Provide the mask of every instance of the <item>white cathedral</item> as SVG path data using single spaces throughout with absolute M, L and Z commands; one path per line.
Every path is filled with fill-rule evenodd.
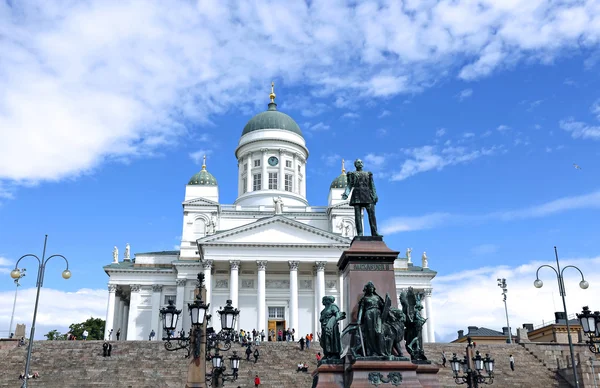
M 229 298 L 240 311 L 237 328 L 247 330 L 294 329 L 297 336 L 320 332 L 319 318 L 322 296 L 333 295 L 340 306 L 343 299 L 343 279 L 336 266 L 343 250 L 348 249 L 355 234 L 354 211 L 342 197 L 347 180 L 342 162 L 342 172 L 331 184 L 326 206 L 311 206 L 306 199 L 308 149 L 300 127 L 291 117 L 277 110 L 275 95 L 272 89 L 267 110 L 251 118 L 243 129 L 235 154 L 238 164 L 238 194 L 234 204 L 220 204 L 217 180 L 207 171 L 205 158 L 201 171 L 191 177 L 185 189 L 181 243 L 178 251 L 137 253 L 131 258 L 129 244 L 120 262 L 117 248 L 113 252 L 113 262 L 103 267 L 109 277 L 108 288 L 109 293 L 106 320 L 106 338 L 112 328 L 115 334 L 120 328 L 122 340 L 146 340 L 153 329 L 161 338 L 163 334 L 159 311 L 172 299 L 182 312 L 178 327 L 187 331 L 191 325 L 186 303 L 193 302 L 197 273 L 204 272 L 207 298 L 213 318 Z M 424 342 L 434 342 L 434 325 L 432 313 L 431 281 L 437 273 L 429 269 L 425 253 L 420 267 L 412 264 L 409 249 L 405 258 L 398 257 L 394 265 L 397 292 L 410 287 L 424 293 L 424 314 L 428 319 L 423 332 Z

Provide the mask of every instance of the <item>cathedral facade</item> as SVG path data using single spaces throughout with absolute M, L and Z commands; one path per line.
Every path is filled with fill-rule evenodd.
M 179 251 L 137 253 L 131 258 L 128 245 L 122 259 L 114 249 L 112 263 L 103 267 L 109 278 L 108 287 L 109 293 L 105 332 L 121 330 L 121 339 L 145 340 L 153 329 L 159 338 L 163 335 L 159 312 L 171 299 L 182 312 L 178 330 L 191 328 L 187 305 L 193 301 L 197 274 L 203 271 L 206 280 L 207 298 L 213 318 L 229 298 L 240 311 L 237 328 L 247 330 L 294 329 L 298 336 L 320 331 L 319 317 L 322 296 L 333 295 L 338 303 L 343 299 L 343 279 L 336 266 L 343 250 L 348 249 L 356 232 L 353 208 L 342 197 L 347 181 L 345 170 L 331 183 L 326 206 L 311 206 L 306 199 L 306 168 L 309 152 L 300 127 L 291 117 L 277 110 L 273 91 L 267 110 L 251 118 L 244 128 L 235 153 L 238 165 L 238 196 L 233 204 L 220 204 L 217 180 L 208 172 L 205 158 L 201 171 L 191 177 L 186 187 L 183 205 L 182 237 Z M 423 332 L 425 342 L 434 342 L 434 325 L 431 307 L 431 281 L 437 273 L 429 269 L 425 255 L 421 267 L 412 264 L 409 250 L 405 258 L 398 258 L 394 264 L 397 293 L 409 287 L 424 293 L 424 314 L 428 319 Z

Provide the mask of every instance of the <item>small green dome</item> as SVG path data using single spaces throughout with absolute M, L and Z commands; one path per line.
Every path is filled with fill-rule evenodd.
M 347 177 L 345 168 L 344 164 L 344 160 L 342 160 L 342 172 L 338 177 L 333 180 L 330 186 L 330 189 L 337 188 L 345 188 L 347 185 Z
M 277 104 L 273 102 L 268 104 L 269 109 L 256 115 L 248 121 L 243 130 L 242 136 L 253 131 L 264 129 L 278 129 L 290 131 L 299 135 L 303 136 L 300 128 L 296 122 L 291 117 L 284 113 L 277 111 Z
M 201 171 L 193 175 L 189 181 L 187 185 L 213 186 L 218 186 L 217 181 L 213 175 L 206 170 L 206 156 L 204 156 L 204 160 Z

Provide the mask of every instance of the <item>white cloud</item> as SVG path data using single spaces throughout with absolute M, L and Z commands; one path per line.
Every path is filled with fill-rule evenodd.
M 451 219 L 452 215 L 448 213 L 433 213 L 422 216 L 412 217 L 395 217 L 384 220 L 381 224 L 382 234 L 387 235 L 397 233 L 421 230 L 434 228 L 448 223 Z
M 364 158 L 365 163 L 375 169 L 377 169 L 381 168 L 384 164 L 386 160 L 386 156 L 384 155 L 377 155 L 372 153 L 368 153 Z
M 498 245 L 492 244 L 481 244 L 471 248 L 471 253 L 478 256 L 491 254 L 496 253 L 499 249 Z
M 336 154 L 330 154 L 328 155 L 321 155 L 321 160 L 323 160 L 325 165 L 328 166 L 333 166 L 339 164 L 341 165 L 341 161 L 342 159 L 340 155 Z
M 48 288 L 41 288 L 40 297 L 36 322 L 36 339 L 46 339 L 42 336 L 51 330 L 56 329 L 63 333 L 67 331 L 70 324 L 82 322 L 91 317 L 106 319 L 108 290 L 101 290 L 81 289 L 75 292 L 69 292 Z M 19 287 L 13 326 L 13 330 L 17 323 L 25 323 L 28 336 L 30 331 L 36 292 L 36 288 L 27 288 Z M 14 290 L 0 292 L 0 327 L 7 329 L 9 325 L 14 297 Z
M 436 213 L 413 217 L 393 217 L 381 222 L 383 234 L 390 234 L 408 231 L 427 229 L 453 225 L 474 224 L 492 221 L 510 221 L 545 217 L 561 213 L 566 211 L 584 209 L 600 209 L 600 190 L 587 194 L 565 197 L 543 203 L 539 205 L 534 205 L 514 210 L 499 211 L 481 214 L 464 214 Z
M 189 157 L 197 164 L 202 164 L 204 156 L 209 156 L 212 152 L 212 150 L 208 149 L 200 149 L 200 150 L 190 153 L 189 152 Z
M 467 163 L 484 156 L 492 155 L 501 148 L 496 146 L 485 148 L 470 150 L 464 147 L 459 147 L 447 146 L 441 149 L 434 146 L 424 146 L 410 149 L 405 149 L 404 152 L 409 158 L 403 162 L 399 171 L 393 174 L 391 179 L 395 181 L 403 180 L 419 173 L 434 170 L 442 170 L 444 167 L 458 164 Z
M 0 256 L 0 273 L 2 274 L 6 274 L 11 272 L 14 267 L 14 263 L 10 260 L 4 257 Z
M 590 108 L 591 113 L 593 113 L 600 121 L 600 99 L 599 99 L 595 101 Z
M 459 100 L 459 101 L 463 101 L 463 100 L 472 96 L 473 92 L 473 90 L 471 89 L 465 89 L 461 91 L 457 96 Z
M 506 125 L 500 125 L 495 129 L 500 132 L 504 132 L 510 129 L 510 127 Z
M 471 138 L 475 136 L 475 134 L 471 132 L 467 132 L 463 134 L 462 137 L 466 139 L 469 138 Z
M 445 135 L 446 133 L 446 129 L 444 128 L 438 128 L 440 129 L 436 130 L 436 134 L 435 132 L 436 137 L 441 137 Z
M 361 116 L 359 114 L 352 112 L 347 112 L 341 116 L 341 118 L 346 119 L 355 120 L 353 119 L 357 119 Z
M 513 333 L 525 323 L 539 324 L 553 322 L 554 312 L 563 310 L 555 274 L 549 269 L 540 270 L 540 278 L 545 282 L 541 290 L 532 286 L 537 268 L 542 264 L 556 265 L 552 262 L 534 261 L 515 267 L 504 266 L 476 268 L 469 270 L 436 277 L 433 281 L 433 309 L 437 340 L 447 342 L 457 338 L 457 330 L 467 330 L 467 326 L 481 326 L 500 331 L 506 324 L 504 305 L 500 289 L 497 285 L 497 278 L 505 278 L 508 286 L 507 303 L 510 323 Z M 587 290 L 579 289 L 578 284 L 581 279 L 577 271 L 566 270 L 565 277 L 567 309 L 569 314 L 579 313 L 584 305 L 588 305 L 593 309 L 599 307 L 592 307 L 597 303 L 598 287 L 591 282 Z M 587 280 L 596 279 L 600 273 L 600 256 L 595 258 L 561 259 L 561 266 L 576 265 L 583 271 Z M 431 268 L 435 269 L 437 257 L 429 255 L 429 263 Z M 554 257 L 551 249 L 547 256 Z M 465 296 L 470 302 L 465 304 Z
M 575 139 L 585 139 L 600 140 L 600 126 L 589 125 L 587 123 L 576 121 L 570 117 L 569 119 L 560 121 L 560 128 L 566 131 L 571 133 L 571 136 Z
M 307 130 L 312 131 L 325 131 L 330 129 L 330 126 L 323 123 L 324 122 L 319 122 L 319 123 L 307 127 Z
M 388 110 L 383 110 L 378 116 L 378 118 L 382 118 L 387 116 L 391 114 L 392 113 Z
M 388 134 L 388 130 L 384 128 L 379 128 L 377 131 L 377 136 L 382 137 L 386 136 Z
M 456 76 L 472 80 L 524 61 L 546 63 L 580 48 L 595 49 L 600 38 L 600 10 L 594 0 L 577 2 L 517 1 L 485 1 L 482 6 L 471 1 L 409 2 L 358 3 L 289 1 L 278 4 L 225 3 L 214 0 L 203 1 L 201 8 L 191 1 L 172 6 L 167 2 L 150 3 L 131 1 L 107 2 L 98 0 L 57 7 L 53 2 L 37 1 L 0 4 L 0 24 L 7 39 L 0 41 L 0 82 L 3 91 L 0 102 L 0 179 L 17 184 L 74 177 L 90 172 L 107 161 L 120 161 L 135 157 L 147 157 L 177 144 L 188 131 L 233 108 L 244 111 L 264 105 L 271 79 L 283 79 L 278 99 L 285 102 L 283 88 L 302 85 L 314 99 L 329 97 L 337 107 L 347 107 L 367 99 L 421 91 L 439 79 Z M 300 109 L 303 115 L 314 115 L 326 108 L 315 103 Z

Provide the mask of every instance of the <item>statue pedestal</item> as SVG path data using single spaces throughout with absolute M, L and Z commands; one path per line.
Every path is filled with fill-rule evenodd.
M 375 285 L 377 293 L 383 298 L 388 293 L 394 307 L 398 307 L 398 296 L 396 290 L 394 271 L 394 262 L 398 256 L 399 252 L 391 250 L 385 243 L 381 236 L 374 237 L 368 236 L 357 236 L 353 240 L 349 249 L 343 252 L 337 264 L 338 268 L 343 273 L 344 285 L 344 299 L 341 310 L 347 312 L 347 318 L 343 323 L 356 322 L 358 303 L 363 294 L 363 288 L 370 280 Z
M 333 365 L 319 365 L 317 369 L 312 375 L 318 378 L 315 388 L 371 388 L 378 385 L 387 386 L 394 386 L 393 378 L 400 378 L 396 382 L 401 381 L 398 386 L 406 388 L 443 388 L 437 376 L 440 367 L 433 364 L 425 363 L 414 363 L 410 361 L 364 361 L 359 359 L 353 364 L 347 365 L 348 369 L 346 372 L 346 381 L 344 384 L 344 370 L 345 366 L 341 364 Z

